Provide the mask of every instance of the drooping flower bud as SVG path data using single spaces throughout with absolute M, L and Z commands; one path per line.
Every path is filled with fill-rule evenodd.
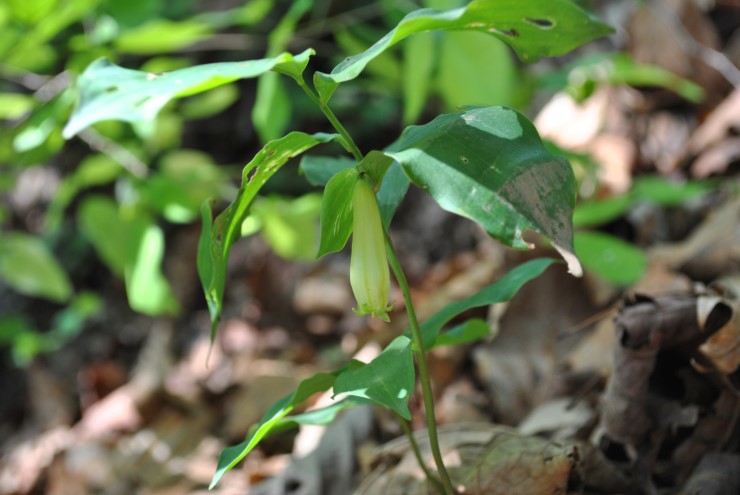
M 352 202 L 353 212 L 353 229 L 352 248 L 350 266 L 350 281 L 358 306 L 354 311 L 360 315 L 369 314 L 389 322 L 388 312 L 393 305 L 388 305 L 390 289 L 390 279 L 384 241 L 384 233 L 376 197 L 370 185 L 365 180 L 359 179 L 354 189 Z

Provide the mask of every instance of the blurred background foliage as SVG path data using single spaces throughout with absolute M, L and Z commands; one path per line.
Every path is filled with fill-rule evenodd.
M 0 262 L 0 342 L 11 347 L 17 364 L 27 363 L 36 353 L 52 351 L 84 329 L 86 322 L 101 315 L 110 290 L 125 296 L 132 310 L 148 315 L 178 315 L 184 307 L 204 305 L 200 293 L 196 301 L 179 301 L 162 267 L 173 231 L 198 227 L 200 205 L 208 198 L 224 200 L 234 197 L 241 167 L 266 142 L 292 130 L 320 131 L 328 129 L 317 109 L 289 81 L 271 73 L 167 104 L 152 125 L 133 126 L 118 122 L 98 123 L 67 143 L 60 133 L 76 102 L 75 78 L 93 61 L 103 56 L 120 65 L 156 73 L 203 63 L 258 59 L 285 51 L 297 53 L 311 46 L 317 53 L 308 69 L 328 72 L 340 59 L 368 48 L 409 12 L 421 7 L 450 8 L 465 3 L 457 0 L 392 1 L 266 0 L 239 1 L 151 0 L 8 0 L 0 5 Z M 343 86 L 332 105 L 363 149 L 379 149 L 391 143 L 405 125 L 418 123 L 462 105 L 510 105 L 526 112 L 540 95 L 563 90 L 583 101 L 600 85 L 630 84 L 667 87 L 689 101 L 701 101 L 701 89 L 656 67 L 637 65 L 625 54 L 595 55 L 568 59 L 568 65 L 523 67 L 500 41 L 477 33 L 435 32 L 416 36 L 371 62 L 364 77 Z M 280 172 L 267 187 L 268 196 L 259 200 L 242 231 L 246 235 L 260 233 L 280 256 L 310 262 L 315 254 L 320 197 L 298 172 L 296 166 Z M 583 231 L 575 242 L 585 264 L 615 284 L 628 284 L 638 279 L 645 264 L 640 249 L 602 233 Z M 595 197 L 577 212 L 576 225 L 595 229 L 636 201 L 653 200 L 664 183 L 640 183 L 640 190 L 602 205 Z M 582 180 L 593 180 L 595 163 L 589 156 L 569 156 Z M 107 288 L 100 272 L 113 274 L 123 284 Z M 701 194 L 704 188 L 671 190 L 676 194 Z

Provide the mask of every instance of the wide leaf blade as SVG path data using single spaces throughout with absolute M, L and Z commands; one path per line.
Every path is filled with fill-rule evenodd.
M 257 77 L 271 70 L 293 75 L 302 72 L 314 51 L 309 49 L 295 56 L 285 52 L 272 58 L 238 62 L 229 62 L 206 64 L 177 70 L 161 74 L 155 74 L 120 67 L 105 59 L 95 60 L 78 78 L 79 102 L 63 131 L 63 135 L 67 140 L 88 126 L 104 120 L 117 120 L 129 122 L 145 122 L 153 119 L 164 105 L 173 99 L 193 95 L 240 79 Z
M 408 401 L 413 391 L 415 378 L 411 345 L 411 340 L 405 336 L 399 336 L 390 343 L 375 359 L 363 366 L 345 370 L 339 374 L 333 388 L 335 395 L 344 394 L 364 399 L 368 399 L 391 409 L 404 418 L 410 420 L 411 416 L 408 407 Z
M 611 28 L 603 24 L 569 0 L 474 0 L 466 6 L 448 11 L 423 9 L 412 12 L 403 18 L 396 27 L 364 52 L 348 58 L 335 67 L 330 74 L 316 73 L 314 80 L 317 89 L 323 101 L 328 101 L 338 85 L 357 77 L 367 64 L 396 43 L 413 34 L 433 30 L 466 30 L 483 32 L 494 36 L 509 44 L 522 60 L 532 62 L 544 57 L 561 55 L 581 45 L 612 32 Z
M 520 249 L 532 247 L 521 237 L 526 229 L 545 235 L 566 260 L 572 274 L 580 275 L 582 271 L 573 249 L 572 217 L 576 194 L 576 183 L 569 161 L 547 151 L 531 121 L 513 109 L 496 106 L 443 115 L 424 125 L 407 128 L 389 155 L 399 162 L 412 182 L 424 189 L 445 209 L 478 222 L 489 234 L 509 246 Z

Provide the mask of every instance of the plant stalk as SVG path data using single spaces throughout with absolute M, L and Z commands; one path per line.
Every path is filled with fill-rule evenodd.
M 345 147 L 354 157 L 356 161 L 360 161 L 364 158 L 362 153 L 346 129 L 333 112 L 327 103 L 322 102 L 321 100 L 314 90 L 307 85 L 303 78 L 295 78 L 298 84 L 315 104 L 319 107 L 322 112 L 326 117 L 334 128 L 342 137 L 346 146 Z
M 412 348 L 416 358 L 417 366 L 422 392 L 431 451 L 446 495 L 454 495 L 455 491 L 443 461 L 439 444 L 434 407 L 434 401 L 421 331 L 415 312 L 408 283 L 399 262 L 387 231 L 384 230 L 386 249 L 389 262 L 403 295 L 413 340 Z
M 437 492 L 441 494 L 445 494 L 445 489 L 440 480 L 429 468 L 423 458 L 417 442 L 410 425 L 409 421 L 402 417 L 396 413 L 397 418 L 405 434 L 409 440 L 409 443 L 413 453 L 416 458 L 418 463 L 425 475 L 427 479 L 434 487 Z

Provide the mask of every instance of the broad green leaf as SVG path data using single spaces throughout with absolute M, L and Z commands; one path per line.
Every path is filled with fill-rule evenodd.
M 40 297 L 61 303 L 67 301 L 72 294 L 73 289 L 66 273 L 40 238 L 17 232 L 11 233 L 0 233 L 0 278 L 16 291 L 29 296 Z
M 386 229 L 388 228 L 395 212 L 398 207 L 407 193 L 410 182 L 399 164 L 394 161 L 386 172 L 380 189 L 376 195 L 381 215 L 382 222 Z
M 629 55 L 622 53 L 600 53 L 587 55 L 578 59 L 561 70 L 552 74 L 545 76 L 542 81 L 546 87 L 559 89 L 564 88 L 576 101 L 582 101 L 589 97 L 597 87 L 604 85 L 628 85 L 642 87 L 660 87 L 671 90 L 690 102 L 698 103 L 702 101 L 706 95 L 704 90 L 696 84 L 680 77 L 660 67 L 636 62 Z
M 431 348 L 450 345 L 460 345 L 470 343 L 478 340 L 490 334 L 491 329 L 489 325 L 486 321 L 479 319 L 471 319 L 460 325 L 458 325 L 445 332 L 438 335 L 435 340 Z
M 517 0 L 474 0 L 466 6 L 446 11 L 423 9 L 412 12 L 403 18 L 396 27 L 368 49 L 361 53 L 348 58 L 335 67 L 330 74 L 315 73 L 314 82 L 323 102 L 327 102 L 339 84 L 356 78 L 368 63 L 398 42 L 416 33 L 438 29 L 449 30 L 466 30 L 483 32 L 494 36 L 509 44 L 523 61 L 533 62 L 543 57 L 561 55 L 583 44 L 610 33 L 612 29 L 600 22 L 569 0 L 531 0 L 524 2 Z
M 259 135 L 262 142 L 267 142 L 283 135 L 291 119 L 292 111 L 290 99 L 281 79 L 272 71 L 259 76 L 252 116 L 252 121 Z M 275 56 L 286 49 L 292 37 L 298 22 L 303 15 L 310 10 L 313 4 L 313 0 L 298 0 L 291 3 L 287 12 L 280 21 L 270 32 L 268 39 L 267 57 Z
M 212 27 L 207 24 L 194 20 L 173 21 L 165 19 L 153 19 L 122 34 L 115 41 L 117 52 L 138 55 L 149 55 L 163 53 L 170 53 L 189 46 L 208 38 L 212 32 Z
M 578 228 L 583 227 L 587 227 L 600 225 L 616 219 L 623 215 L 631 206 L 634 202 L 633 196 L 628 195 L 624 195 L 600 200 L 591 200 L 580 203 L 576 206 L 573 216 L 573 225 Z
M 236 84 L 229 84 L 214 89 L 214 90 L 198 95 L 189 98 L 183 102 L 180 108 L 180 114 L 186 119 L 201 119 L 210 117 L 220 113 L 228 108 L 239 100 L 239 91 Z
M 301 160 L 300 167 L 300 171 L 304 173 L 306 178 L 311 185 L 316 186 L 325 186 L 329 181 L 333 177 L 342 170 L 356 166 L 356 161 L 350 158 L 345 157 L 311 156 L 304 156 Z
M 240 444 L 224 449 L 219 456 L 217 470 L 210 484 L 210 489 L 214 488 L 225 472 L 232 468 L 240 461 L 267 435 L 299 404 L 306 400 L 313 394 L 326 391 L 334 385 L 337 373 L 319 373 L 300 382 L 296 391 L 279 400 L 268 410 L 259 423 L 252 428 L 247 438 Z
M 176 314 L 179 310 L 179 306 L 166 279 L 161 270 L 161 264 L 164 254 L 164 236 L 160 228 L 147 215 L 123 215 L 115 201 L 103 196 L 89 196 L 80 206 L 78 213 L 78 223 L 81 231 L 88 238 L 95 248 L 97 253 L 114 273 L 124 278 L 128 300 L 132 309 L 148 315 Z
M 416 122 L 423 110 L 429 93 L 436 58 L 435 49 L 435 40 L 432 33 L 421 33 L 410 38 L 403 46 L 403 56 L 404 62 L 402 66 L 403 73 L 402 78 L 403 102 L 403 122 L 408 125 Z
M 320 215 L 321 231 L 320 245 L 317 257 L 341 250 L 346 244 L 352 231 L 353 226 L 352 199 L 355 186 L 360 177 L 359 172 L 356 168 L 351 168 L 340 171 L 328 182 L 324 192 Z
M 510 300 L 525 283 L 541 275 L 556 260 L 548 259 L 535 259 L 513 269 L 496 282 L 465 299 L 451 303 L 446 306 L 423 322 L 421 327 L 424 349 L 428 349 L 434 346 L 441 328 L 453 318 L 470 309 L 489 305 Z
M 489 234 L 509 246 L 520 249 L 532 247 L 521 237 L 525 230 L 531 230 L 545 235 L 566 260 L 571 273 L 580 275 L 581 267 L 573 253 L 571 220 L 576 196 L 576 182 L 569 162 L 546 151 L 532 123 L 515 110 L 505 107 L 487 107 L 439 116 L 428 124 L 406 128 L 393 150 L 386 153 L 400 163 L 410 180 L 426 191 L 446 210 L 471 219 L 483 226 Z
M 287 198 L 278 196 L 260 197 L 256 198 L 251 211 L 258 220 L 261 227 L 261 233 L 272 249 L 280 256 L 287 259 L 309 261 L 315 260 L 319 239 L 318 231 L 322 197 L 320 193 L 310 193 L 297 198 Z
M 198 269 L 212 320 L 211 335 L 215 338 L 221 312 L 229 253 L 233 242 L 241 236 L 241 229 L 254 199 L 266 181 L 290 159 L 319 144 L 341 139 L 339 135 L 319 133 L 312 135 L 299 132 L 292 132 L 283 138 L 267 143 L 244 168 L 242 172 L 242 183 L 236 198 L 216 219 L 212 220 L 211 206 L 207 204 L 201 210 L 204 226 L 199 244 Z
M 393 159 L 381 152 L 376 150 L 371 150 L 358 164 L 358 168 L 367 174 L 371 186 L 377 191 L 388 169 L 393 162 Z
M 631 285 L 639 281 L 647 268 L 647 259 L 643 251 L 633 245 L 613 236 L 598 232 L 589 232 L 584 231 L 575 233 L 575 241 L 576 253 L 583 262 L 584 267 L 613 284 L 621 286 Z
M 442 33 L 438 59 L 438 68 L 436 81 L 438 91 L 449 109 L 455 109 L 467 105 L 487 106 L 494 105 L 513 105 L 519 87 L 515 63 L 505 44 L 497 39 L 482 33 L 458 31 Z
M 161 271 L 161 266 L 164 256 L 164 234 L 159 226 L 150 223 L 139 237 L 138 248 L 133 259 L 126 266 L 125 277 L 128 300 L 133 310 L 149 315 L 176 314 L 180 311 L 180 306 L 173 294 L 169 283 Z
M 62 180 L 47 210 L 46 227 L 53 232 L 58 231 L 62 224 L 64 210 L 82 189 L 111 183 L 124 172 L 124 168 L 106 154 L 94 154 L 85 158 L 73 173 Z
M 391 409 L 407 420 L 412 419 L 408 406 L 408 401 L 413 391 L 415 378 L 411 344 L 411 340 L 405 336 L 399 336 L 394 339 L 375 359 L 363 366 L 343 371 L 337 376 L 333 389 L 335 395 L 343 394 L 368 399 Z
M 663 206 L 676 206 L 711 191 L 717 187 L 717 183 L 710 181 L 690 181 L 682 183 L 677 183 L 664 178 L 655 176 L 656 177 L 641 177 L 636 179 L 630 192 L 637 199 L 651 202 Z
M 63 131 L 64 137 L 68 139 L 86 127 L 104 120 L 119 120 L 133 123 L 151 121 L 166 103 L 173 99 L 193 95 L 240 79 L 256 77 L 272 69 L 290 75 L 301 74 L 313 52 L 310 48 L 295 57 L 286 52 L 272 58 L 240 62 L 228 62 L 199 65 L 162 74 L 155 74 L 122 68 L 104 59 L 98 59 L 89 66 L 78 79 L 79 93 L 79 103 Z
M 31 96 L 18 93 L 10 93 L 4 92 L 0 94 L 0 120 L 13 120 L 21 118 L 33 109 L 35 101 Z

